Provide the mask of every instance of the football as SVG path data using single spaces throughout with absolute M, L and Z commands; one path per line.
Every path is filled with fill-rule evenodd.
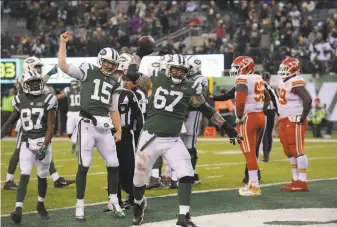
M 139 40 L 139 45 L 141 49 L 146 50 L 150 50 L 155 48 L 155 44 L 156 44 L 154 39 L 150 36 L 142 36 Z

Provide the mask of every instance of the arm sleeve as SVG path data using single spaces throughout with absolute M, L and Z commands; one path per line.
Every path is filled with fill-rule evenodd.
M 87 76 L 88 69 L 93 69 L 93 66 L 91 64 L 87 63 L 83 63 L 78 67 L 73 65 L 69 65 L 69 70 L 67 74 L 71 77 L 75 78 L 81 81 L 82 81 L 86 80 Z
M 110 111 L 118 111 L 118 101 L 120 93 L 120 90 L 116 91 L 116 92 L 112 94 L 110 109 Z
M 234 99 L 235 97 L 235 87 L 232 88 L 227 92 L 223 95 L 218 96 L 214 96 L 213 100 L 216 101 L 226 101 L 230 99 Z
M 48 111 L 53 110 L 57 110 L 58 106 L 58 101 L 55 95 L 53 95 L 49 94 L 49 95 L 46 100 L 47 100 L 47 109 Z
M 136 131 L 139 132 L 140 132 L 143 127 L 144 121 L 143 114 L 138 102 L 136 95 L 132 92 L 133 95 L 131 103 L 131 110 L 132 118 L 131 122 L 134 122 L 134 119 L 136 122 Z

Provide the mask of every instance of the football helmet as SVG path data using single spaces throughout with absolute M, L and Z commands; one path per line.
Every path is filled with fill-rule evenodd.
M 127 53 L 122 53 L 124 54 L 119 55 L 118 61 L 119 65 L 118 66 L 117 71 L 121 71 L 125 76 L 127 74 L 128 68 L 133 58 L 131 54 Z
M 174 84 L 178 84 L 182 82 L 187 76 L 187 74 L 189 70 L 189 66 L 185 57 L 179 54 L 174 54 L 172 57 L 172 59 L 168 64 L 166 71 L 166 77 L 167 75 L 171 79 Z
M 255 64 L 252 58 L 247 56 L 240 56 L 236 58 L 231 65 L 231 69 L 229 70 L 230 76 L 245 75 L 251 74 L 255 72 L 254 71 Z
M 151 63 L 150 63 L 148 67 L 148 75 L 150 76 L 157 75 L 160 70 L 160 62 L 156 61 Z
M 72 78 L 71 81 L 71 87 L 76 90 L 76 89 L 80 88 L 81 84 L 82 83 L 78 80 L 74 78 Z
M 42 78 L 41 75 L 34 71 L 28 71 L 21 76 L 21 84 L 23 91 L 25 94 L 38 95 L 42 94 L 44 90 L 44 83 Z
M 24 72 L 33 71 L 34 71 L 39 74 L 43 73 L 42 72 L 42 68 L 44 65 L 40 59 L 36 57 L 32 56 L 33 57 L 29 57 L 24 60 Z
M 197 56 L 193 56 L 193 55 L 187 58 L 188 61 L 189 69 L 188 75 L 191 76 L 195 75 L 199 73 L 201 73 L 201 61 Z
M 169 54 L 168 54 L 161 56 L 159 59 L 159 70 L 162 72 L 166 72 L 168 65 L 168 63 L 172 61 L 173 59 L 173 55 Z
M 97 59 L 98 67 L 105 76 L 111 76 L 115 71 L 118 67 L 118 64 L 119 54 L 115 49 L 106 47 L 108 48 L 103 48 L 98 54 Z
M 297 59 L 293 58 L 285 58 L 287 59 L 283 60 L 279 67 L 278 75 L 282 78 L 286 78 L 298 75 L 300 74 L 301 65 L 299 61 Z

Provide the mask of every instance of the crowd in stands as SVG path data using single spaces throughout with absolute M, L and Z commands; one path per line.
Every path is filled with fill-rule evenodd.
M 18 54 L 35 55 L 41 57 L 56 57 L 58 48 L 58 35 L 67 30 L 73 31 L 73 38 L 67 46 L 68 56 L 96 56 L 99 50 L 107 46 L 113 47 L 122 52 L 131 51 L 136 45 L 138 38 L 144 35 L 152 35 L 156 40 L 167 35 L 167 41 L 164 46 L 159 46 L 160 54 L 173 53 L 194 54 L 202 54 L 223 53 L 233 57 L 245 54 L 251 56 L 267 70 L 276 73 L 279 62 L 286 56 L 292 56 L 300 59 L 302 63 L 302 72 L 315 74 L 337 72 L 337 32 L 336 28 L 337 18 L 337 11 L 326 16 L 324 20 L 313 23 L 311 13 L 317 9 L 328 8 L 336 8 L 337 1 L 277 1 L 273 0 L 247 1 L 235 1 L 231 0 L 211 1 L 130 1 L 126 4 L 121 4 L 125 1 L 89 1 L 85 0 L 71 1 L 3 1 L 2 14 L 7 14 L 14 18 L 22 17 L 26 18 L 26 27 L 30 34 L 14 36 L 4 33 L 1 37 L 2 49 L 9 50 L 10 54 Z M 200 27 L 205 38 L 204 45 L 194 47 L 190 49 L 182 42 L 177 47 L 169 35 L 182 27 Z

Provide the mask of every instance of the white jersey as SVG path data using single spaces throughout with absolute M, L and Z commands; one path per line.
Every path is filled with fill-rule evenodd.
M 306 83 L 303 78 L 300 77 L 300 76 L 296 76 L 289 79 L 285 82 L 282 78 L 279 84 L 279 110 L 280 118 L 285 118 L 290 116 L 291 115 L 295 116 L 296 115 L 301 115 L 303 110 L 303 100 L 296 94 L 294 92 L 293 88 L 304 86 L 306 85 Z
M 253 112 L 259 112 L 263 110 L 264 99 L 264 95 L 265 83 L 260 75 L 254 74 L 251 74 L 247 75 L 241 75 L 237 76 L 235 81 L 235 85 L 242 84 L 246 85 L 247 87 L 247 96 L 245 105 L 244 114 L 245 114 Z M 235 98 L 237 94 L 235 92 Z

